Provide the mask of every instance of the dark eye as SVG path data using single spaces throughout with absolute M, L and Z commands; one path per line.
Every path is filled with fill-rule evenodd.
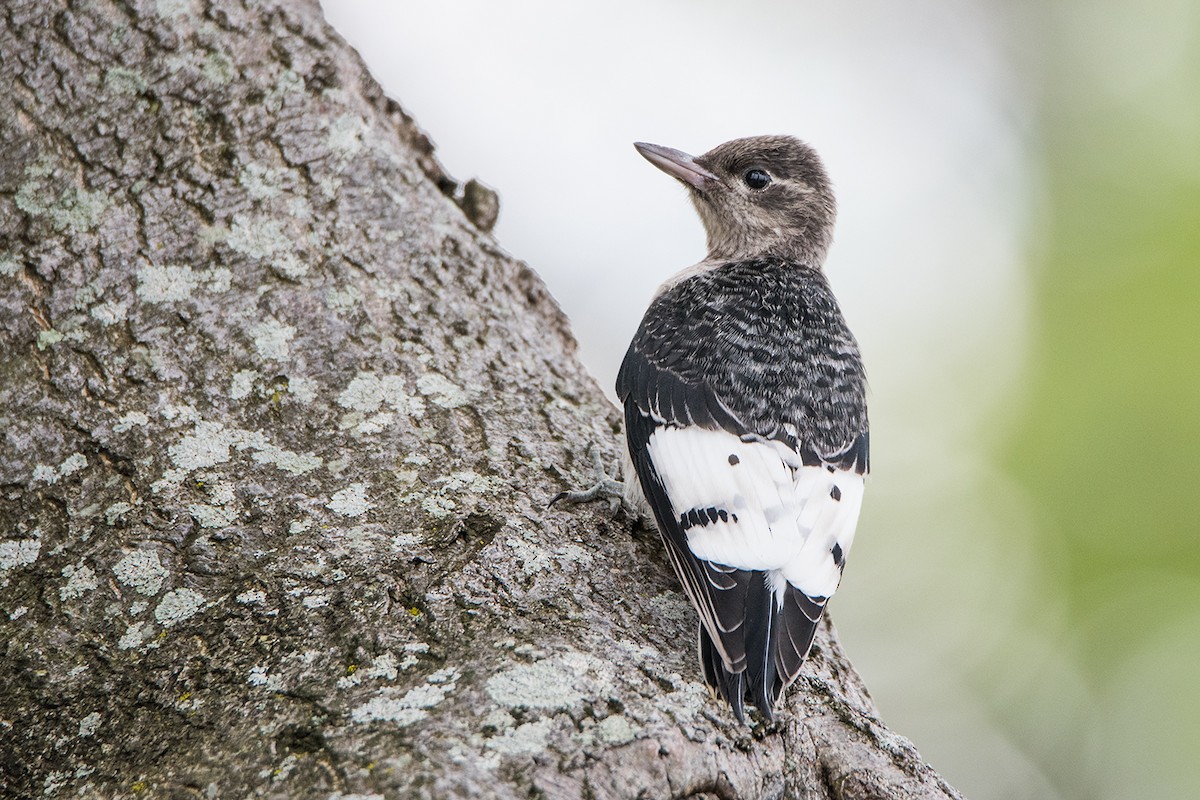
M 748 187 L 754 190 L 761 190 L 771 183 L 771 178 L 769 174 L 763 170 L 759 169 L 751 169 L 746 172 L 743 177 L 744 181 Z

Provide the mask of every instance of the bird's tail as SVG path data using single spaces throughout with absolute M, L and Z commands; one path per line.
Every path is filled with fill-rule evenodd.
M 773 707 L 785 686 L 785 680 L 781 677 L 777 668 L 777 644 L 781 631 L 781 614 L 766 571 L 754 571 L 747 588 L 744 636 L 746 665 L 743 670 L 733 672 L 728 669 L 703 624 L 699 625 L 699 647 L 701 664 L 706 683 L 728 703 L 738 721 L 744 724 L 744 705 L 747 698 L 757 708 L 765 720 L 773 720 Z

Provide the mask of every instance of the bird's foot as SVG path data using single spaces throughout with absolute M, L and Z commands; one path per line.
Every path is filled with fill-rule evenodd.
M 579 491 L 564 491 L 555 496 L 549 503 L 551 507 L 560 502 L 575 504 L 587 503 L 602 499 L 608 502 L 611 514 L 615 516 L 622 507 L 628 512 L 634 512 L 625 497 L 625 484 L 609 475 L 605 468 L 598 448 L 593 444 L 589 449 L 593 462 L 597 482 L 587 490 Z

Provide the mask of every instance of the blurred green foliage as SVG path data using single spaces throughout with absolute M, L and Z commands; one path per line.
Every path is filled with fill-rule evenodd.
M 1067 634 L 1058 644 L 1072 662 L 1090 708 L 1079 709 L 1082 728 L 1059 727 L 1054 735 L 1075 739 L 1030 749 L 1064 797 L 1196 797 L 1200 789 L 1200 557 L 1200 49 L 1200 9 L 1159 2 L 1137 10 L 1075 5 L 1039 13 L 1029 83 L 1039 97 L 1043 195 L 1034 225 L 1034 324 L 1024 414 L 1004 449 L 1003 465 L 1033 501 L 1046 556 L 1044 593 L 1064 597 Z M 1028 724 L 1029 709 L 1009 708 L 1000 712 L 1015 729 Z

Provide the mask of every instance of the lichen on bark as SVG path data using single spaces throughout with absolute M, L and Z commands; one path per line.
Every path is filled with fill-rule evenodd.
M 588 478 L 590 444 L 615 460 L 619 418 L 577 360 L 567 323 L 538 278 L 489 237 L 495 209 L 480 188 L 465 191 L 438 166 L 429 140 L 369 76 L 355 53 L 325 26 L 315 2 L 10 2 L 0 29 L 0 449 L 0 790 L 17 796 L 758 797 L 956 797 L 906 742 L 881 726 L 870 701 L 827 627 L 779 726 L 744 730 L 702 690 L 689 648 L 694 623 L 651 530 L 598 509 L 548 511 L 549 497 Z

